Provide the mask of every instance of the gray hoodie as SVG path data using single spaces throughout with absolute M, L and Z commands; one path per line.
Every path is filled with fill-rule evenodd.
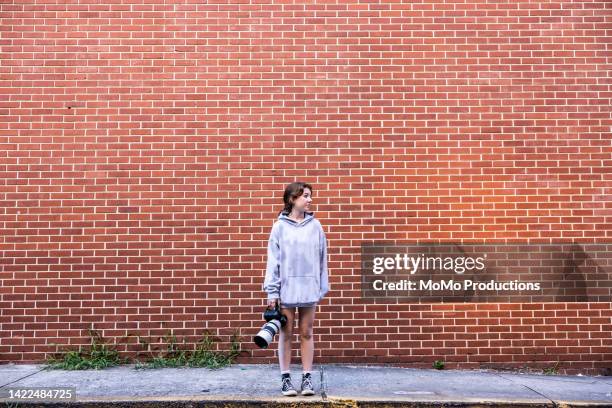
M 328 291 L 327 250 L 326 236 L 320 223 L 314 216 L 312 212 L 305 212 L 305 218 L 299 222 L 292 220 L 283 211 L 274 223 L 271 232 L 268 243 L 266 276 L 264 280 L 263 289 L 268 295 L 268 300 L 280 298 L 281 304 L 295 304 L 319 302 Z

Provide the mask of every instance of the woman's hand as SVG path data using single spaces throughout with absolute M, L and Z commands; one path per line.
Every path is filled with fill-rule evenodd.
M 268 301 L 268 308 L 271 309 L 275 309 L 278 301 L 278 299 L 271 299 L 269 300 Z

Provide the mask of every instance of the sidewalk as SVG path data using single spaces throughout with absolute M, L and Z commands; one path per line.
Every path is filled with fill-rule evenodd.
M 612 407 L 612 376 L 552 376 L 485 371 L 416 369 L 391 367 L 350 365 L 316 365 L 312 373 L 316 394 L 309 397 L 285 397 L 280 394 L 280 374 L 278 365 L 237 364 L 220 370 L 201 368 L 175 368 L 135 370 L 133 365 L 115 367 L 102 370 L 69 371 L 57 370 L 44 370 L 44 365 L 0 364 L 0 393 L 6 394 L 9 387 L 76 387 L 76 401 L 38 403 L 37 406 L 122 407 L 145 407 L 248 406 L 308 406 L 347 407 L 399 406 L 420 407 L 448 406 L 459 407 L 494 406 L 513 407 L 560 407 L 585 406 Z M 291 369 L 294 383 L 298 389 L 302 366 L 293 365 Z

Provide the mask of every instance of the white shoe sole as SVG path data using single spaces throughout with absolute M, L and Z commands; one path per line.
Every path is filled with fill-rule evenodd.
M 315 394 L 316 393 L 312 390 L 305 390 L 301 392 L 301 395 L 304 396 L 310 396 Z
M 297 391 L 293 390 L 291 391 L 287 391 L 281 393 L 285 396 L 297 396 Z

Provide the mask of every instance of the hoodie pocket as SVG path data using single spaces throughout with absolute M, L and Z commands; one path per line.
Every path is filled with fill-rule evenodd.
M 295 277 L 297 278 L 301 277 L 314 278 L 317 276 L 313 266 L 312 261 L 304 262 L 297 262 L 293 264 L 288 266 L 287 271 L 287 277 Z
M 282 302 L 287 304 L 304 303 L 311 303 L 319 300 L 320 296 L 320 290 L 318 280 L 312 277 L 305 277 L 295 277 L 287 281 L 285 285 L 281 287 L 280 297 Z

